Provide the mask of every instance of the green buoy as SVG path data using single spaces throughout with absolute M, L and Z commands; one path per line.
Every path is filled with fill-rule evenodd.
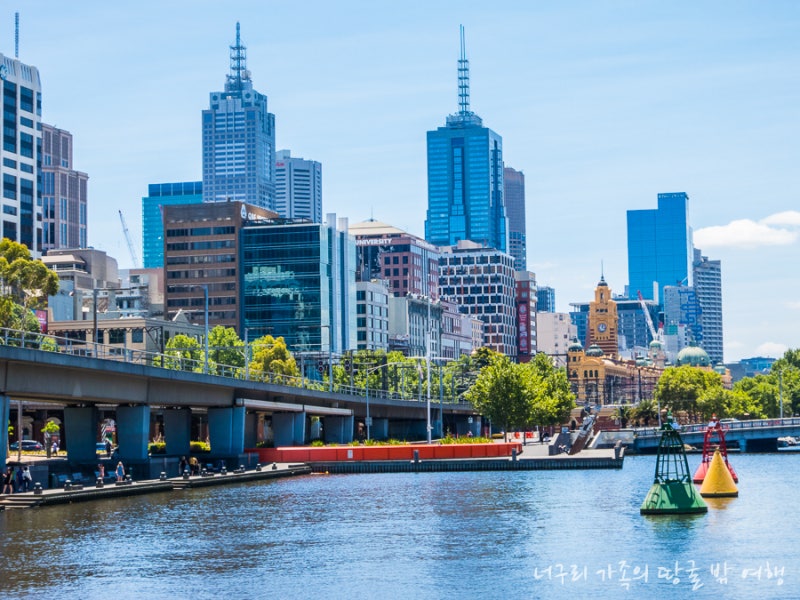
M 709 509 L 693 485 L 682 440 L 678 432 L 672 425 L 672 417 L 668 416 L 667 422 L 662 425 L 654 481 L 640 509 L 640 514 L 644 515 L 705 513 Z

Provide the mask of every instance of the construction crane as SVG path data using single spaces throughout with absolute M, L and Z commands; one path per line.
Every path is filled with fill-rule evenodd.
M 134 268 L 139 268 L 139 263 L 137 255 L 130 234 L 129 230 L 121 210 L 119 210 L 119 214 L 123 230 L 127 243 L 133 264 Z
M 637 291 L 638 299 L 643 310 L 646 322 L 652 338 L 655 342 L 656 340 L 661 341 L 660 331 L 657 333 L 647 306 L 640 291 Z

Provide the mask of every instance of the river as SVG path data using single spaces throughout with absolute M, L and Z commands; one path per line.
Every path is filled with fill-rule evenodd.
M 739 478 L 739 498 L 710 500 L 707 515 L 640 517 L 639 508 L 652 482 L 655 456 L 628 456 L 622 470 L 548 471 L 351 475 L 319 475 L 53 507 L 0 512 L 0 596 L 4 598 L 79 598 L 117 600 L 128 598 L 348 598 L 635 598 L 645 594 L 658 599 L 709 598 L 800 598 L 800 540 L 794 514 L 800 453 L 730 455 Z M 701 457 L 689 456 L 692 471 Z

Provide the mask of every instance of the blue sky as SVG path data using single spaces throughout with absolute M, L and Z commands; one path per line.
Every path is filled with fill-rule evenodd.
M 30 0 L 18 7 L 4 1 L 0 10 L 0 53 L 14 55 L 14 10 L 21 11 L 20 59 L 41 69 L 44 121 L 74 133 L 76 169 L 89 173 L 89 243 L 118 258 L 121 267 L 132 266 L 117 212 L 123 210 L 141 258 L 141 199 L 150 183 L 201 179 L 200 115 L 211 92 L 223 88 L 238 19 L 255 88 L 269 97 L 269 108 L 276 116 L 277 147 L 323 164 L 323 209 L 356 222 L 373 217 L 422 236 L 426 206 L 425 134 L 457 109 L 456 63 L 459 50 L 459 24 L 465 25 L 473 110 L 504 139 L 505 163 L 526 174 L 528 263 L 540 284 L 554 286 L 559 310 L 568 311 L 570 302 L 590 301 L 602 267 L 613 291 L 622 293 L 627 282 L 626 209 L 655 208 L 658 192 L 688 192 L 696 246 L 709 258 L 722 260 L 726 362 L 755 355 L 780 356 L 786 348 L 800 346 L 800 280 L 796 275 L 800 229 L 800 4 L 793 2 L 411 2 L 393 3 L 359 2 L 187 1 L 119 3 Z

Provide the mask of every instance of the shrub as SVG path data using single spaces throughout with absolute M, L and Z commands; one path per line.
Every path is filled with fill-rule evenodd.
M 153 442 L 148 445 L 148 453 L 152 455 L 157 454 L 166 454 L 166 442 Z
M 210 444 L 206 442 L 202 441 L 190 441 L 190 453 L 197 453 L 210 452 Z
M 311 441 L 311 446 L 314 447 L 322 447 L 325 445 L 323 441 L 318 439 Z
M 274 447 L 274 442 L 272 441 L 263 440 L 258 442 L 257 441 L 256 448 L 270 448 Z

